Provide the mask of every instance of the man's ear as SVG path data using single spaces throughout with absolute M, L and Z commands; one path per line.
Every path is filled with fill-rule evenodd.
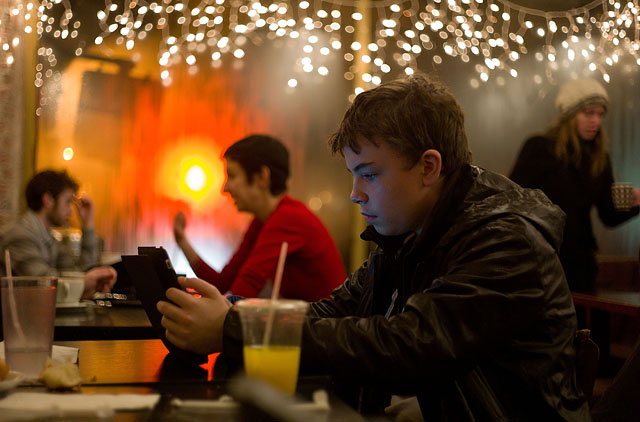
M 55 206 L 55 200 L 52 195 L 48 192 L 45 192 L 42 196 L 42 200 L 43 208 L 49 209 L 53 209 Z
M 255 181 L 259 183 L 259 186 L 264 188 L 266 189 L 270 189 L 271 179 L 271 173 L 270 169 L 266 165 L 262 165 L 259 172 L 254 175 Z
M 419 163 L 422 167 L 423 171 L 423 184 L 426 186 L 431 186 L 435 184 L 439 181 L 442 169 L 442 158 L 440 152 L 434 149 L 430 149 L 423 152 Z

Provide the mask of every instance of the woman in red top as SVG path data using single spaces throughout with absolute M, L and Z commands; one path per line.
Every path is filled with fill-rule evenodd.
M 182 213 L 177 214 L 174 221 L 174 236 L 197 276 L 217 287 L 219 291 L 247 297 L 259 296 L 267 284 L 267 280 L 273 280 L 282 242 L 288 242 L 287 256 L 280 292 L 281 297 L 315 301 L 329 296 L 332 290 L 345 280 L 344 268 L 334 241 L 320 220 L 301 202 L 286 195 L 286 182 L 289 175 L 289 155 L 285 146 L 274 138 L 263 135 L 252 135 L 233 144 L 225 152 L 227 179 L 223 188 L 234 200 L 238 211 L 251 213 L 254 217 L 238 249 L 227 265 L 219 273 L 207 265 L 195 251 L 185 236 L 186 219 Z

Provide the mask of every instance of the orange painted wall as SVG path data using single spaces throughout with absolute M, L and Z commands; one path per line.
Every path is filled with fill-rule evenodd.
M 243 73 L 217 71 L 193 75 L 175 72 L 171 86 L 164 87 L 157 81 L 137 80 L 116 75 L 102 75 L 89 82 L 85 72 L 94 75 L 91 69 L 68 76 L 57 105 L 67 107 L 62 112 L 53 106 L 44 110 L 45 115 L 41 118 L 37 168 L 66 168 L 80 182 L 81 190 L 93 198 L 97 208 L 96 225 L 108 252 L 135 253 L 137 245 L 163 245 L 170 253 L 178 270 L 188 272 L 188 265 L 174 243 L 172 233 L 172 218 L 177 211 L 184 211 L 188 219 L 187 232 L 195 246 L 216 268 L 226 263 L 239 241 L 250 217 L 238 213 L 222 191 L 224 180 L 224 166 L 220 156 L 231 143 L 252 133 L 271 133 L 281 137 L 291 150 L 293 158 L 303 156 L 304 143 L 290 142 L 306 130 L 306 116 L 295 118 L 296 126 L 287 123 L 287 130 L 278 130 L 279 118 L 261 104 L 263 93 L 253 96 L 238 93 L 248 92 Z M 204 191 L 190 192 L 183 181 L 186 170 L 194 163 L 199 164 L 209 176 Z M 62 151 L 69 146 L 75 150 L 74 159 L 67 161 L 62 160 Z M 77 103 L 63 98 L 67 92 L 76 93 Z M 119 102 L 119 107 L 111 106 L 109 102 Z

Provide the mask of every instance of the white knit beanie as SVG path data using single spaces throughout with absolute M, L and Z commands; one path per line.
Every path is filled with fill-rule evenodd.
M 587 78 L 570 81 L 561 86 L 555 102 L 558 110 L 563 117 L 568 117 L 574 114 L 581 109 L 590 105 L 601 105 L 607 108 L 609 104 L 609 98 L 604 88 L 600 83 L 593 79 Z

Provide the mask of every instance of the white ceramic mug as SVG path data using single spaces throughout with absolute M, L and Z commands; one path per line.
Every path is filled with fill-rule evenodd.
M 58 284 L 56 298 L 56 303 L 78 303 L 80 300 L 84 291 L 84 279 L 80 277 L 68 277 L 64 276 L 58 278 Z

